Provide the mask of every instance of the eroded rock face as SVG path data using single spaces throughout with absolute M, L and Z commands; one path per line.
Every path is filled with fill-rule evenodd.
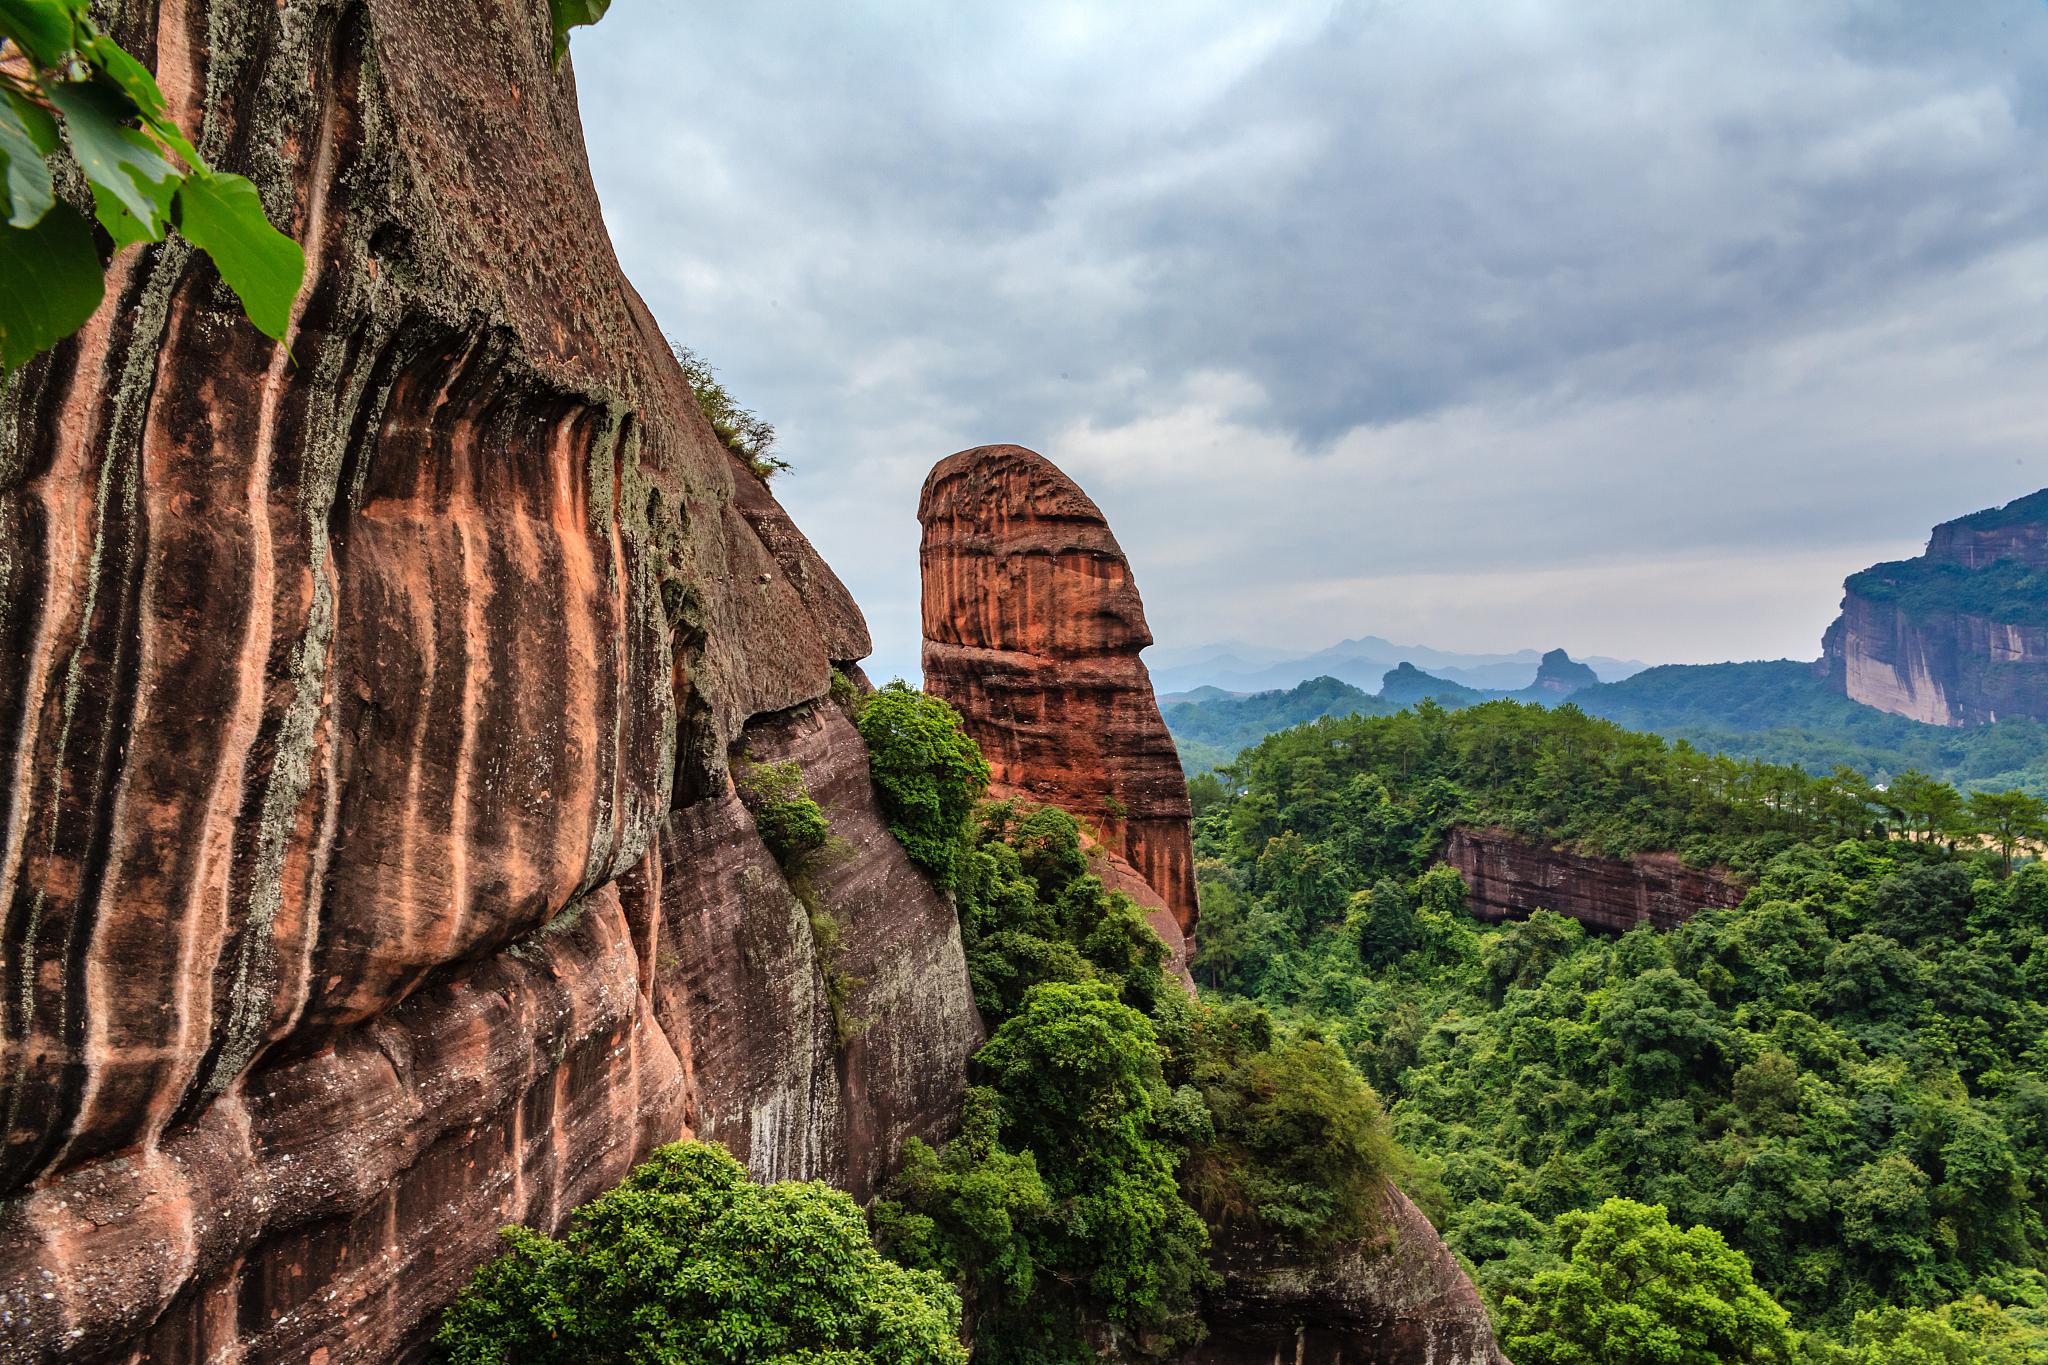
M 1382 1233 L 1370 1242 L 1347 1248 L 1312 1264 L 1253 1244 L 1221 1247 L 1219 1258 L 1226 1284 L 1211 1316 L 1209 1339 L 1179 1358 L 1183 1365 L 1506 1365 L 1476 1289 L 1430 1223 L 1405 1196 L 1389 1185 L 1384 1198 Z
M 1841 614 L 1825 635 L 1820 669 L 1834 689 L 1855 701 L 1926 724 L 1962 726 L 2015 718 L 2048 719 L 2048 598 L 2037 578 L 2048 565 L 2048 489 L 2011 503 L 1934 527 L 1926 553 L 1918 559 L 1874 566 L 1846 580 Z
M 925 688 L 954 704 L 991 765 L 994 788 L 1061 807 L 1089 822 L 1162 898 L 1185 934 L 1197 918 L 1185 780 L 1139 653 L 1152 640 L 1130 566 L 1095 503 L 1048 459 L 1015 445 L 992 445 L 961 452 L 941 461 L 925 480 L 920 505 Z
M 724 1135 L 763 1172 L 870 1185 L 904 1133 L 939 1135 L 978 1033 L 951 913 L 887 847 L 844 725 L 810 706 L 869 643 L 851 599 L 772 499 L 715 441 L 650 317 L 616 268 L 586 170 L 570 75 L 551 71 L 542 0 L 481 7 L 408 0 L 174 0 L 113 6 L 113 32 L 158 71 L 174 111 L 215 165 L 250 175 L 310 259 L 287 355 L 249 327 L 205 260 L 175 243 L 124 252 L 110 272 L 108 303 L 80 336 L 0 388 L 0 1098 L 0 1358 L 376 1362 L 410 1354 L 507 1220 L 552 1227 L 661 1140 Z M 825 980 L 811 923 L 731 794 L 726 755 L 750 733 L 814 767 L 855 853 L 818 895 L 879 956 L 855 1002 L 870 1022 L 847 1046 L 818 1021 Z
M 927 478 L 921 500 L 925 682 L 955 706 L 991 764 L 996 789 L 1063 808 L 1097 827 L 1090 869 L 1135 901 L 1169 947 L 1168 969 L 1192 996 L 1186 931 L 1195 924 L 1190 810 L 1181 769 L 1138 654 L 1151 640 L 1128 564 L 1096 505 L 1048 460 L 1019 446 L 997 445 L 961 452 L 939 463 Z M 1375 1362 L 1403 1365 L 1494 1365 L 1502 1360 L 1478 1293 L 1426 1218 L 1390 1183 L 1384 1190 L 1383 1236 L 1317 1260 L 1254 1245 L 1218 1246 L 1216 1259 L 1226 1285 L 1204 1311 L 1210 1338 L 1182 1358 L 1182 1365 L 1260 1365 L 1283 1360 L 1309 1365 Z
M 1671 929 L 1704 908 L 1730 908 L 1739 905 L 1748 887 L 1721 870 L 1688 868 L 1676 855 L 1664 852 L 1646 853 L 1630 859 L 1596 857 L 1545 847 L 1502 830 L 1457 828 L 1448 837 L 1442 860 L 1465 876 L 1471 913 L 1488 921 L 1524 918 L 1537 909 L 1547 909 L 1603 931 L 1624 932 L 1640 923 Z

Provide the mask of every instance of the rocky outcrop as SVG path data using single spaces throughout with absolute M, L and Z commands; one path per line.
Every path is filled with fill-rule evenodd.
M 1552 649 L 1542 657 L 1537 673 L 1531 685 L 1520 694 L 1525 700 L 1551 700 L 1566 697 L 1579 690 L 1598 684 L 1599 678 L 1587 664 L 1573 660 L 1564 649 Z
M 1466 880 L 1469 907 L 1476 917 L 1491 921 L 1525 917 L 1539 908 L 1554 911 L 1597 929 L 1622 933 L 1643 922 L 1661 929 L 1673 928 L 1704 908 L 1732 908 L 1740 903 L 1748 888 L 1724 870 L 1688 868 L 1674 853 L 1654 852 L 1623 859 L 1592 856 L 1544 846 L 1500 829 L 1456 827 L 1449 835 L 1441 861 L 1457 869 Z
M 1874 566 L 1846 580 L 1841 614 L 1825 635 L 1820 669 L 1834 690 L 1855 701 L 1927 724 L 1961 726 L 2015 718 L 2048 719 L 2048 489 L 2007 505 L 1937 526 L 1922 558 Z
M 997 445 L 967 450 L 938 463 L 926 480 L 921 501 L 925 677 L 927 689 L 951 701 L 989 759 L 997 790 L 1062 807 L 1097 828 L 1091 866 L 1109 888 L 1131 895 L 1169 947 L 1168 969 L 1192 995 L 1186 931 L 1194 925 L 1191 819 L 1184 783 L 1138 651 L 1151 642 L 1129 566 L 1096 505 L 1048 460 L 1019 446 Z M 1236 1365 L 1287 1359 L 1306 1365 L 1383 1361 L 1403 1365 L 1491 1365 L 1502 1360 L 1479 1296 L 1428 1220 L 1390 1184 L 1380 1231 L 1370 1240 L 1308 1262 L 1298 1253 L 1247 1244 L 1217 1248 L 1225 1286 L 1204 1313 L 1211 1335 L 1181 1358 L 1181 1365 Z
M 867 652 L 867 629 L 836 577 L 704 423 L 652 319 L 617 271 L 585 165 L 570 75 L 550 71 L 546 4 L 436 5 L 414 0 L 185 0 L 109 7 L 112 30 L 159 72 L 173 109 L 214 164 L 250 175 L 310 259 L 287 350 L 247 325 L 206 261 L 175 242 L 123 252 L 110 269 L 107 303 L 79 337 L 0 386 L 0 1104 L 0 1358 L 372 1362 L 409 1356 L 506 1221 L 552 1227 L 662 1139 L 726 1138 L 764 1174 L 819 1176 L 865 1191 L 904 1134 L 936 1136 L 953 1112 L 978 1032 L 952 914 L 880 831 L 852 729 L 822 699 L 834 668 Z M 798 887 L 775 866 L 731 791 L 727 755 L 740 743 L 802 763 L 849 852 Z M 820 915 L 841 927 L 842 962 L 819 941 Z
M 1193 928 L 1196 910 L 1188 797 L 1178 758 L 1139 654 L 1152 641 L 1130 566 L 1095 503 L 1049 460 L 1017 445 L 991 445 L 961 452 L 941 461 L 925 480 L 920 505 L 925 688 L 955 705 L 990 763 L 994 788 L 1061 807 L 1091 823 L 1105 845 L 1122 856 L 1162 898 L 1184 933 Z
M 1211 1313 L 1209 1338 L 1182 1356 L 1179 1365 L 1383 1365 L 1506 1365 L 1475 1287 L 1428 1221 L 1403 1194 L 1387 1187 L 1380 1231 L 1374 1238 L 1313 1263 L 1251 1243 L 1220 1248 L 1225 1285 Z

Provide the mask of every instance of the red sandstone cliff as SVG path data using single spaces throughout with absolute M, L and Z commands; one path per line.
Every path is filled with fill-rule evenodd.
M 159 72 L 173 109 L 214 164 L 250 175 L 309 257 L 288 354 L 249 328 L 205 261 L 175 243 L 123 252 L 92 324 L 0 390 L 0 1149 L 0 1358 L 363 1363 L 406 1357 L 508 1220 L 551 1228 L 658 1142 L 691 1133 L 726 1140 L 763 1174 L 819 1176 L 864 1192 L 902 1138 L 949 1123 L 979 1034 L 952 913 L 881 832 L 857 736 L 823 698 L 834 666 L 867 652 L 867 630 L 844 590 L 766 492 L 719 446 L 610 250 L 586 169 L 570 75 L 549 71 L 546 5 L 534 0 L 478 6 L 406 0 L 140 0 L 113 6 L 111 28 Z M 796 758 L 854 855 L 816 880 L 853 957 L 852 1041 L 839 1044 L 809 921 L 730 789 L 726 755 L 743 741 L 754 755 Z
M 992 445 L 961 452 L 941 461 L 925 480 L 920 505 L 925 688 L 955 705 L 990 763 L 994 786 L 1061 807 L 1087 820 L 1163 900 L 1184 934 L 1196 919 L 1189 803 L 1178 758 L 1139 655 L 1152 641 L 1130 566 L 1095 503 L 1048 459 L 1015 445 Z
M 1935 527 L 1922 558 L 1874 566 L 1846 580 L 1841 614 L 1825 635 L 1820 667 L 1835 691 L 1866 705 L 1928 724 L 1960 726 L 2013 718 L 2048 719 L 2048 495 L 2045 491 Z
M 953 704 L 988 758 L 998 789 L 1056 805 L 1096 825 L 1108 847 L 1096 865 L 1106 884 L 1136 899 L 1174 953 L 1170 964 L 1191 994 L 1183 932 L 1195 925 L 1191 817 L 1184 778 L 1138 652 L 1152 641 L 1129 565 L 1095 503 L 1050 461 L 1018 446 L 994 444 L 941 460 L 925 481 L 921 503 L 925 686 Z M 1288 1358 L 1300 1365 L 1385 1362 L 1389 1365 L 1505 1365 L 1477 1291 L 1426 1218 L 1389 1184 L 1382 1235 L 1305 1263 L 1298 1256 L 1255 1245 L 1217 1248 L 1226 1286 L 1204 1311 L 1210 1338 L 1181 1357 L 1178 1365 L 1246 1365 Z
M 1442 860 L 1463 874 L 1468 890 L 1468 903 L 1475 917 L 1492 921 L 1525 917 L 1536 909 L 1547 909 L 1597 928 L 1621 933 L 1645 921 L 1660 929 L 1671 929 L 1704 908 L 1732 908 L 1740 903 L 1748 888 L 1723 871 L 1688 868 L 1674 853 L 1657 852 L 1626 859 L 1596 857 L 1545 847 L 1503 830 L 1456 828 L 1450 833 Z

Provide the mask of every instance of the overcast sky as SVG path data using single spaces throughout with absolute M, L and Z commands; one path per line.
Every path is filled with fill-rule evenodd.
M 2039 0 L 1376 3 L 908 5 L 619 1 L 602 25 L 575 34 L 574 57 L 597 184 L 622 263 L 666 328 L 715 364 L 735 396 L 776 423 L 793 470 L 775 488 L 869 614 L 878 678 L 917 668 L 917 489 L 934 461 L 972 444 L 1014 440 L 1048 454 L 1096 497 L 1130 556 L 1162 647 L 1230 639 L 1307 650 L 1365 632 L 1452 649 L 1565 648 L 1662 662 L 1815 655 L 1847 571 L 1919 551 L 1930 524 L 2048 485 L 2048 5 Z

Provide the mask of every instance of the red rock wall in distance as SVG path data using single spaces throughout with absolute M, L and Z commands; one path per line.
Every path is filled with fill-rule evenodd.
M 1096 504 L 1048 459 L 1016 445 L 989 445 L 951 455 L 930 471 L 920 498 L 924 686 L 955 706 L 988 759 L 996 787 L 1066 809 L 1084 819 L 1154 887 L 1185 933 L 1197 919 L 1189 806 L 1182 769 L 1139 654 L 1152 640 L 1129 564 Z
M 1464 875 L 1472 914 L 1488 921 L 1524 918 L 1537 909 L 1547 909 L 1598 929 L 1621 933 L 1645 921 L 1660 929 L 1672 929 L 1702 909 L 1737 907 L 1749 888 L 1722 870 L 1687 868 L 1675 854 L 1657 852 L 1626 859 L 1598 857 L 1549 848 L 1502 830 L 1455 828 L 1447 840 L 1443 861 Z

